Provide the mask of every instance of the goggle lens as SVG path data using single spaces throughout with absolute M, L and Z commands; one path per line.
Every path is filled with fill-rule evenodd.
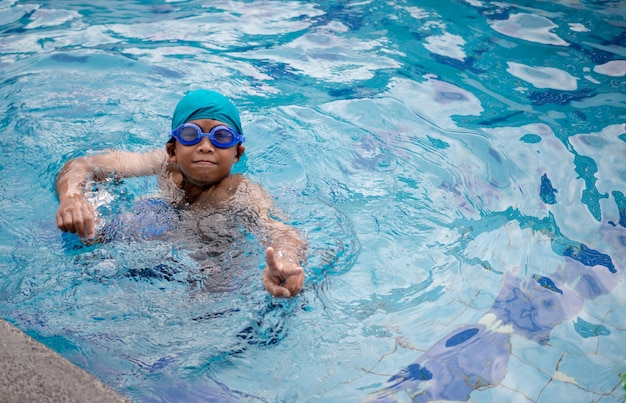
M 181 130 L 177 133 L 180 140 L 184 143 L 193 143 L 201 139 L 198 135 L 198 131 L 194 128 L 190 126 L 186 126 L 181 128 Z
M 234 139 L 234 136 L 232 132 L 224 129 L 220 129 L 213 133 L 212 141 L 213 140 L 218 143 L 224 145 L 233 143 Z

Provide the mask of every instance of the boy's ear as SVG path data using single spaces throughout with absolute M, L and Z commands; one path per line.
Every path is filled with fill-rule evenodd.
M 169 157 L 169 159 L 171 162 L 175 162 L 175 157 L 176 159 L 175 152 L 175 142 L 170 142 L 172 143 L 166 143 L 166 151 Z
M 240 158 L 243 154 L 245 150 L 245 146 L 241 145 L 243 144 L 238 144 L 237 149 L 236 157 L 235 158 L 235 162 L 238 162 Z

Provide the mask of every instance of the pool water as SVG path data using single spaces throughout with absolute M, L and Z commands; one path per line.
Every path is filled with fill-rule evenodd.
M 100 1 L 91 5 L 81 2 L 0 0 L 0 263 L 0 316 L 136 402 L 244 401 L 458 401 L 491 402 L 624 401 L 620 374 L 626 370 L 625 267 L 626 255 L 626 3 L 615 1 L 530 1 L 514 3 L 479 1 Z M 245 158 L 234 168 L 264 186 L 288 219 L 309 241 L 304 292 L 289 301 L 270 298 L 261 285 L 262 249 L 255 239 L 241 235 L 210 241 L 183 234 L 153 239 L 122 239 L 88 246 L 56 229 L 54 180 L 64 161 L 107 148 L 140 151 L 164 147 L 175 102 L 189 89 L 218 88 L 240 106 L 247 141 Z M 104 225 L 159 191 L 153 178 L 90 183 Z M 215 270 L 208 277 L 200 271 L 196 251 L 207 251 Z

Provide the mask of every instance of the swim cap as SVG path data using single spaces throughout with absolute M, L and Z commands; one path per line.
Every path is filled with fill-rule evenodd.
M 239 112 L 236 106 L 227 98 L 223 95 L 215 91 L 203 89 L 188 92 L 179 102 L 174 111 L 172 119 L 172 130 L 183 124 L 192 120 L 203 119 L 213 119 L 227 124 L 236 131 L 243 136 Z

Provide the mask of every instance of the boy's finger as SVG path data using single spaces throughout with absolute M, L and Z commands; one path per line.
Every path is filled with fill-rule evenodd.
M 85 229 L 84 220 L 83 216 L 82 211 L 79 210 L 75 215 L 75 217 L 73 223 L 74 229 L 76 233 L 80 238 L 84 238 L 85 236 Z
M 62 214 L 58 212 L 57 212 L 56 216 L 56 220 L 57 226 L 61 231 L 67 232 L 68 230 L 64 223 Z
M 266 263 L 271 272 L 278 270 L 277 263 L 275 257 L 274 250 L 271 246 L 266 249 Z
M 62 216 L 63 227 L 64 226 L 68 232 L 75 233 L 76 231 L 76 225 L 75 227 L 76 220 L 72 213 L 69 211 L 65 211 Z
M 95 218 L 91 209 L 89 206 L 83 206 L 82 210 L 82 214 L 84 219 L 84 224 L 85 236 L 90 239 L 95 236 Z
M 273 281 L 271 277 L 265 272 L 263 276 L 263 281 L 264 287 L 268 293 L 275 297 L 289 297 L 291 294 L 289 290 Z
M 266 263 L 269 268 L 271 272 L 278 276 L 289 276 L 298 275 L 303 272 L 303 267 L 297 266 L 285 269 L 283 264 L 279 269 L 278 261 L 277 263 L 274 250 L 271 246 L 266 249 Z
M 291 294 L 289 290 L 281 286 L 276 285 L 272 284 L 270 288 L 266 288 L 266 289 L 272 296 L 282 298 L 286 298 L 291 296 Z
M 281 274 L 285 276 L 298 276 L 302 274 L 303 272 L 303 268 L 299 266 L 295 266 L 293 267 L 281 270 Z

